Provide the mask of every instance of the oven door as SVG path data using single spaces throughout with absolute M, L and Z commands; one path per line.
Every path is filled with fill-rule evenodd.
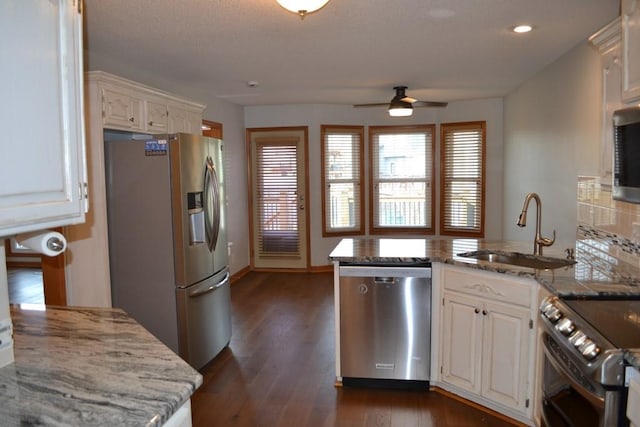
M 550 334 L 543 333 L 544 353 L 542 391 L 542 425 L 548 427 L 609 427 L 628 426 L 628 422 L 624 414 L 626 402 L 626 392 L 624 388 L 606 389 L 596 382 L 590 379 L 555 340 Z

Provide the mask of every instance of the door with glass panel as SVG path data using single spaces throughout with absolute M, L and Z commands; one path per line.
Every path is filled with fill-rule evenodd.
M 251 234 L 251 263 L 254 268 L 277 268 L 306 269 L 309 264 L 308 232 L 307 173 L 307 127 L 247 129 L 248 150 L 250 154 Z

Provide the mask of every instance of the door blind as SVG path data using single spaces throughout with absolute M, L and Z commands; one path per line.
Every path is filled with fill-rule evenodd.
M 322 194 L 323 206 L 323 234 L 363 234 L 362 206 L 362 174 L 363 152 L 362 148 L 364 129 L 361 125 L 349 127 L 323 125 L 321 129 L 322 137 L 322 178 L 323 190 Z
M 447 235 L 483 236 L 484 231 L 485 157 L 485 122 L 442 124 L 441 129 L 442 150 L 441 148 L 442 186 L 441 221 L 440 234 Z
M 258 204 L 257 208 L 259 212 L 258 251 L 261 256 L 272 255 L 298 255 L 300 242 L 298 227 L 297 158 L 296 143 L 281 142 L 257 143 L 257 168 Z

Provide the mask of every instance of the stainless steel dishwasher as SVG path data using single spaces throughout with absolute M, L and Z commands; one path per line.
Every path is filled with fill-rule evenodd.
M 431 280 L 431 265 L 415 266 L 359 265 L 341 265 L 339 269 L 340 275 L 340 362 L 343 385 L 363 385 L 424 386 L 430 379 Z

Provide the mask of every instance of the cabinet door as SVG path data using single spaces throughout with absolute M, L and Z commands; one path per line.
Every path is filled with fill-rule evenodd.
M 442 379 L 446 382 L 476 393 L 480 393 L 482 326 L 481 303 L 476 299 L 445 293 L 444 300 L 442 331 Z
M 496 402 L 501 403 L 511 408 L 524 411 L 526 406 L 529 365 L 529 354 L 531 335 L 534 331 L 529 328 L 530 311 L 522 308 L 488 302 L 482 312 L 484 321 L 484 326 L 482 360 L 482 395 Z
M 146 131 L 150 133 L 166 133 L 168 128 L 168 122 L 167 107 L 166 103 L 150 101 L 146 101 Z
M 621 95 L 622 64 L 620 52 L 620 45 L 617 44 L 604 54 L 602 60 L 602 72 L 603 104 L 602 108 L 603 114 L 603 130 L 601 150 L 601 163 L 600 167 L 602 180 L 608 184 L 612 184 L 613 154 L 613 124 L 612 117 L 615 110 L 622 108 Z
M 0 147 L 0 237 L 22 232 L 82 222 L 86 208 L 86 168 L 83 123 L 82 88 L 82 21 L 79 0 L 22 0 L 0 2 L 0 39 L 7 41 L 3 45 L 3 59 L 0 63 L 0 90 L 5 102 L 0 103 L 0 120 L 3 132 Z
M 109 88 L 102 89 L 103 109 L 103 122 L 105 127 L 108 128 L 143 131 L 143 100 L 131 94 Z
M 201 115 L 174 105 L 168 105 L 169 133 L 177 133 L 181 132 L 201 135 Z
M 640 0 L 622 0 L 621 4 L 622 26 L 623 67 L 622 94 L 623 101 L 628 103 L 636 101 L 640 99 Z

